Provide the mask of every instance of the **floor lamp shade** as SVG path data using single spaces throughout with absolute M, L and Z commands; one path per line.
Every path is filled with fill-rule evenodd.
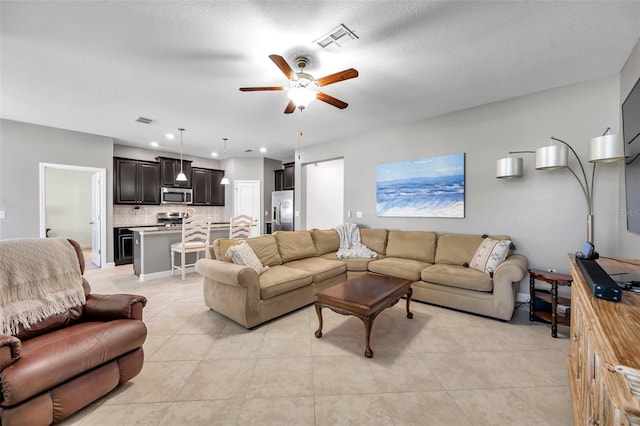
M 604 162 L 617 161 L 625 158 L 624 155 L 624 147 L 617 135 L 611 134 L 592 138 L 590 142 L 590 162 Z
M 496 178 L 504 178 L 521 177 L 523 173 L 523 158 L 516 158 L 508 157 L 506 158 L 498 159 L 496 165 Z
M 552 145 L 543 147 L 536 150 L 536 169 L 539 170 L 560 168 L 564 168 L 568 167 L 568 148 L 563 145 Z

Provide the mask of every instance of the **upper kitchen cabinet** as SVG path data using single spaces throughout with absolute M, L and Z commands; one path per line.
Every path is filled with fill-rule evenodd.
M 160 204 L 160 168 L 159 163 L 122 158 L 114 158 L 114 171 L 115 175 L 114 196 L 114 204 L 147 204 L 156 205 Z
M 188 160 L 182 160 L 182 169 L 187 178 L 187 181 L 176 181 L 176 178 L 181 169 L 181 163 L 180 159 L 177 159 L 160 156 L 156 158 L 160 165 L 161 186 L 174 187 L 181 187 L 192 188 L 192 167 L 191 165 L 192 161 Z
M 283 164 L 284 168 L 283 177 L 283 190 L 290 190 L 294 189 L 295 183 L 294 175 L 295 171 L 295 163 L 287 163 Z
M 193 192 L 193 205 L 224 206 L 225 204 L 225 185 L 221 185 L 220 182 L 224 175 L 222 170 L 199 168 L 194 167 L 192 170 Z

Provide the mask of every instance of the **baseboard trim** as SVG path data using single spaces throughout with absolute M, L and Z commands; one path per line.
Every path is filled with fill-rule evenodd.
M 171 275 L 171 269 L 166 271 L 162 271 L 140 275 L 139 278 L 140 281 L 146 281 L 159 278 L 170 277 Z M 195 265 L 191 267 L 186 267 L 185 274 L 193 273 L 196 272 Z M 176 270 L 173 277 L 181 277 L 181 271 Z
M 530 300 L 530 295 L 527 293 L 518 292 L 516 296 L 516 302 L 519 303 L 528 303 Z

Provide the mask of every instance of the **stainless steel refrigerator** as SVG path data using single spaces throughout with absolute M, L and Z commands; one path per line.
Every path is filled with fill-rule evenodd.
M 294 231 L 294 190 L 287 190 L 285 191 L 276 191 L 272 192 L 272 209 L 271 209 L 272 233 L 279 230 L 288 231 Z

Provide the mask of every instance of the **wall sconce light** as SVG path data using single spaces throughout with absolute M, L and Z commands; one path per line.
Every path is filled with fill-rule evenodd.
M 551 145 L 539 148 L 535 151 L 509 151 L 510 155 L 516 153 L 536 153 L 536 170 L 548 170 L 564 168 L 568 169 L 578 181 L 586 200 L 588 212 L 587 217 L 587 241 L 593 242 L 593 189 L 596 162 L 611 162 L 624 159 L 624 147 L 617 136 L 607 134 L 611 128 L 607 128 L 603 135 L 590 140 L 590 160 L 592 167 L 590 179 L 588 178 L 581 160 L 571 145 L 566 142 L 554 137 L 550 137 L 554 141 L 559 142 L 563 145 Z M 507 157 L 496 161 L 496 178 L 510 178 L 522 176 L 522 158 Z M 569 150 L 574 154 L 580 168 L 580 175 L 569 166 Z

